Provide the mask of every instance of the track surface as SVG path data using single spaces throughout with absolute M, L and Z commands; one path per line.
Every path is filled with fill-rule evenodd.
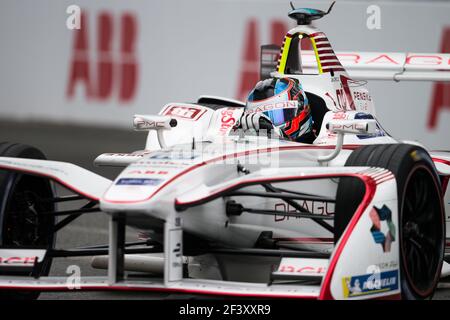
M 104 128 L 80 127 L 65 125 L 30 123 L 17 123 L 0 121 L 0 141 L 8 141 L 29 144 L 42 150 L 49 159 L 70 162 L 107 177 L 113 179 L 119 171 L 113 168 L 99 168 L 92 165 L 93 161 L 98 154 L 109 152 L 130 152 L 143 149 L 146 137 L 146 133 L 129 130 L 123 130 Z M 57 246 L 66 248 L 107 243 L 107 217 L 101 213 L 86 214 L 75 221 L 60 232 L 57 239 Z M 186 296 L 151 293 L 91 292 L 72 292 L 68 293 L 43 293 L 39 299 L 160 299 L 182 298 Z M 51 273 L 57 275 L 65 274 L 68 266 L 73 265 L 80 266 L 81 276 L 106 275 L 105 271 L 90 268 L 90 258 L 67 258 L 54 260 Z M 450 299 L 450 283 L 444 283 L 442 288 L 436 292 L 435 299 L 445 300 Z M 137 241 L 137 232 L 134 230 L 127 229 L 127 241 Z

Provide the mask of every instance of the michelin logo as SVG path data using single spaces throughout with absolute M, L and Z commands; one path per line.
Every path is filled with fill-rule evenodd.
M 357 297 L 362 296 L 387 292 L 390 291 L 398 290 L 399 286 L 399 274 L 398 270 L 393 270 L 372 274 L 368 274 L 350 277 L 345 277 L 342 279 L 343 289 L 343 293 L 345 298 Z

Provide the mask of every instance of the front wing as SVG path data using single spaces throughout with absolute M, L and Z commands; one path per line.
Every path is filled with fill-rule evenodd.
M 386 169 L 359 167 L 313 167 L 305 168 L 264 169 L 216 186 L 203 187 L 187 195 L 180 195 L 176 202 L 177 211 L 164 223 L 164 274 L 163 278 L 125 279 L 123 269 L 125 248 L 124 237 L 126 220 L 123 216 L 111 215 L 110 222 L 108 252 L 108 276 L 103 278 L 93 277 L 82 277 L 79 282 L 69 278 L 47 277 L 34 278 L 5 276 L 0 276 L 0 290 L 37 290 L 41 291 L 82 290 L 122 290 L 175 292 L 212 295 L 320 299 L 400 298 L 399 241 L 395 239 L 387 251 L 374 241 L 371 231 L 374 223 L 372 217 L 375 208 L 384 208 L 390 211 L 392 232 L 398 235 L 397 194 L 395 177 Z M 232 189 L 236 190 L 243 186 L 276 181 L 291 181 L 340 177 L 353 177 L 362 181 L 365 186 L 365 196 L 341 237 L 335 244 L 331 254 L 292 251 L 260 250 L 241 248 L 221 252 L 221 254 L 238 254 L 246 256 L 250 259 L 254 255 L 279 255 L 281 265 L 283 256 L 291 256 L 294 263 L 294 278 L 305 279 L 305 275 L 296 274 L 295 265 L 312 262 L 321 258 L 322 272 L 314 275 L 321 278 L 319 282 L 289 282 L 289 284 L 273 282 L 267 283 L 232 282 L 228 281 L 184 278 L 183 273 L 183 244 L 182 229 L 183 209 L 203 204 L 222 196 Z M 35 168 L 35 174 L 55 179 L 49 172 Z M 10 164 L 15 171 L 20 171 L 20 167 Z M 60 174 L 57 181 L 65 182 Z

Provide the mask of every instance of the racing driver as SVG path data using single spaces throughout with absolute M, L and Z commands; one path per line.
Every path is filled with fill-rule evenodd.
M 309 104 L 305 93 L 301 85 L 297 79 L 285 78 L 270 78 L 259 82 L 250 93 L 247 99 L 245 110 L 239 122 L 239 127 L 245 130 L 266 130 L 271 133 L 273 132 L 277 135 L 283 138 L 298 142 L 308 143 L 312 143 L 316 137 L 312 129 L 313 121 Z

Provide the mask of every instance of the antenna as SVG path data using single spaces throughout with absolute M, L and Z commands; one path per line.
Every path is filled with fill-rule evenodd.
M 328 10 L 326 13 L 326 15 L 330 13 L 333 7 L 336 2 L 337 1 L 333 1 Z

